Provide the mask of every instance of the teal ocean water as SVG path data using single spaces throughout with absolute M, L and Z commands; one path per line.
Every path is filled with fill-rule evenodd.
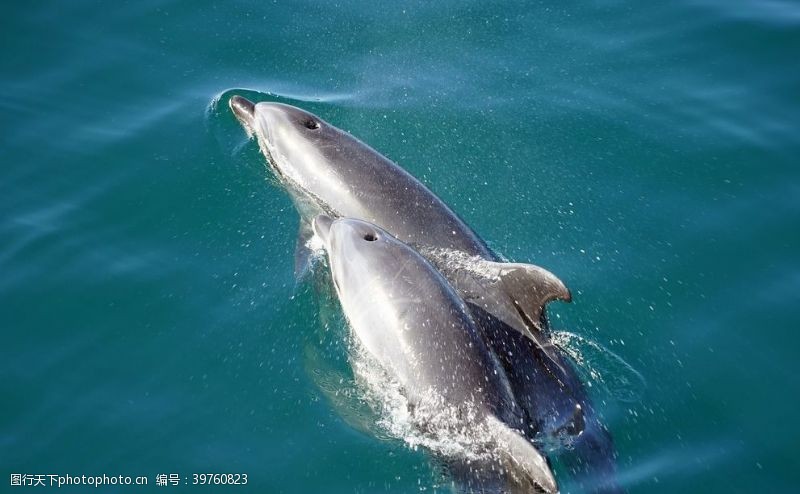
M 348 409 L 345 350 L 323 321 L 342 319 L 313 282 L 295 284 L 293 256 L 298 217 L 287 194 L 271 180 L 258 151 L 226 108 L 230 94 L 299 105 L 357 136 L 422 179 L 504 257 L 545 266 L 567 282 L 575 302 L 551 306 L 552 327 L 586 352 L 587 378 L 618 448 L 619 482 L 631 493 L 780 493 L 797 492 L 800 317 L 800 63 L 800 6 L 787 0 L 682 0 L 661 5 L 650 2 L 405 2 L 377 5 L 365 2 L 75 2 L 8 3 L 0 23 L 0 404 L 0 492 L 44 489 L 11 485 L 11 474 L 147 475 L 150 486 L 108 486 L 95 492 L 204 491 L 212 488 L 191 485 L 192 473 L 247 473 L 248 485 L 219 488 L 231 492 L 298 493 L 448 492 L 448 485 L 424 451 L 353 425 L 365 416 Z M 190 485 L 156 487 L 155 475 L 175 473 Z M 579 492 L 556 464 L 563 492 Z

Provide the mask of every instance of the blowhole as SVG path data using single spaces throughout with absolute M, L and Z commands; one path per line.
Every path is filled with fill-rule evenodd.
M 310 130 L 314 130 L 319 128 L 319 124 L 316 120 L 312 119 L 308 119 L 304 121 L 304 126 Z
M 371 232 L 364 235 L 363 239 L 370 242 L 378 240 L 377 239 L 377 235 Z

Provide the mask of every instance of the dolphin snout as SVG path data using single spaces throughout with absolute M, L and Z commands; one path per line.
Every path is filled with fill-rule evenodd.
M 331 226 L 333 222 L 333 219 L 326 215 L 319 215 L 314 218 L 313 223 L 313 229 L 316 235 L 321 238 L 323 242 L 327 245 L 330 233 Z
M 229 105 L 235 116 L 243 122 L 249 124 L 254 119 L 255 107 L 255 103 L 241 96 L 235 95 L 229 99 Z

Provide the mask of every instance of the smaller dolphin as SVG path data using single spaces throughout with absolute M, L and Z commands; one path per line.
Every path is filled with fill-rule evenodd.
M 417 417 L 420 428 L 446 435 L 449 430 L 468 431 L 485 430 L 485 434 L 475 433 L 473 446 L 479 450 L 491 452 L 498 461 L 485 466 L 485 471 L 502 472 L 502 492 L 557 492 L 556 482 L 544 456 L 518 431 L 507 424 L 522 425 L 522 415 L 500 363 L 484 342 L 465 304 L 445 278 L 422 255 L 384 230 L 364 221 L 346 218 L 335 220 L 320 214 L 313 221 L 313 230 L 323 241 L 336 291 L 354 336 L 365 350 L 401 385 L 413 416 L 419 410 L 437 410 L 433 417 Z M 451 472 L 481 476 L 479 464 L 453 464 L 449 457 Z M 474 486 L 477 482 L 470 478 L 467 483 Z

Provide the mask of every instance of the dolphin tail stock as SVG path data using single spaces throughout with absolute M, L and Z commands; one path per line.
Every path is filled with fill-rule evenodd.
M 560 279 L 545 269 L 532 264 L 494 262 L 498 277 L 505 293 L 513 300 L 517 310 L 529 326 L 541 329 L 546 328 L 544 306 L 549 302 L 555 300 L 562 300 L 570 303 L 572 299 L 570 291 Z
M 506 489 L 513 493 L 519 492 L 553 494 L 558 493 L 558 487 L 546 457 L 536 449 L 532 443 L 519 432 L 493 416 L 488 416 L 487 420 L 493 433 L 502 470 L 507 472 L 506 480 L 507 484 Z

